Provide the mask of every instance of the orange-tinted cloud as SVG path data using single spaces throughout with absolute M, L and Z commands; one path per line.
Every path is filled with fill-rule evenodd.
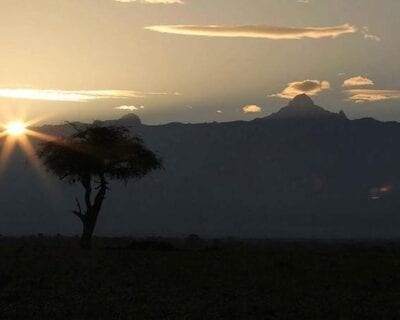
M 344 81 L 343 86 L 344 87 L 348 87 L 365 86 L 374 85 L 374 83 L 372 80 L 365 77 L 359 76 L 355 77 L 353 77 L 348 79 Z
M 144 109 L 144 106 L 137 107 L 132 105 L 124 105 L 120 106 L 114 108 L 117 110 L 134 111 L 136 110 L 143 109 Z
M 262 108 L 256 105 L 246 105 L 248 106 L 244 106 L 242 109 L 244 113 L 258 113 L 262 112 Z
M 161 25 L 151 26 L 144 28 L 152 31 L 182 35 L 214 37 L 236 37 L 259 38 L 277 40 L 297 40 L 307 38 L 315 39 L 326 38 L 335 38 L 344 34 L 353 33 L 357 31 L 355 27 L 349 24 L 345 24 L 341 25 L 328 27 L 306 27 L 302 28 L 292 27 L 263 26 L 259 25 L 232 26 L 210 25 Z
M 356 102 L 354 103 L 373 102 L 378 101 L 389 100 L 400 99 L 400 90 L 381 90 L 361 89 L 352 89 L 346 91 L 349 96 L 349 100 Z
M 138 98 L 142 98 L 146 95 L 140 92 L 128 90 L 80 90 L 76 91 L 66 90 L 37 89 L 30 89 L 18 88 L 14 89 L 6 88 L 0 88 L 0 98 L 22 99 L 27 100 L 57 101 L 76 102 L 104 99 L 119 99 Z
M 94 100 L 119 99 L 144 98 L 144 97 L 154 95 L 170 95 L 177 96 L 182 94 L 176 92 L 172 93 L 164 92 L 144 92 L 129 90 L 75 90 L 77 91 L 69 90 L 45 89 L 8 88 L 0 88 L 0 98 L 20 99 L 27 100 L 57 101 L 74 102 L 82 102 Z
M 312 96 L 314 96 L 318 94 L 322 91 L 330 88 L 330 84 L 328 81 L 310 80 L 306 80 L 302 81 L 298 81 L 289 83 L 287 87 L 281 92 L 277 94 L 272 95 L 272 97 L 278 97 L 288 99 L 292 99 L 296 96 L 300 94 L 306 94 Z

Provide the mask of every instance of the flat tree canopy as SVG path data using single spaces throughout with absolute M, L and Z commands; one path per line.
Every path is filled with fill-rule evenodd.
M 91 177 L 96 177 L 108 179 L 127 180 L 133 178 L 141 178 L 151 171 L 161 167 L 161 160 L 151 151 L 145 147 L 142 139 L 137 136 L 131 136 L 126 128 L 114 126 L 106 127 L 98 127 L 94 126 L 78 132 L 70 137 L 64 138 L 60 138 L 54 141 L 46 142 L 38 152 L 39 156 L 48 170 L 61 179 L 67 179 L 71 182 L 82 182 Z

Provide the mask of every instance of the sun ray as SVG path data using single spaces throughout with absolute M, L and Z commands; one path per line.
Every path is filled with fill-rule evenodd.
M 47 193 L 52 201 L 55 207 L 62 195 L 57 187 L 46 173 L 36 152 L 36 144 L 42 141 L 48 142 L 57 140 L 57 137 L 37 131 L 35 126 L 52 116 L 48 114 L 27 119 L 27 111 L 24 109 L 16 111 L 5 110 L 0 117 L 0 180 L 6 170 L 13 152 L 17 148 L 21 150 L 26 156 L 26 160 L 29 165 L 40 181 L 40 185 L 43 186 L 43 191 Z
M 29 160 L 34 167 L 37 172 L 41 173 L 41 165 L 34 148 L 30 141 L 29 137 L 36 138 L 43 141 L 52 141 L 56 140 L 56 137 L 27 128 L 28 124 L 33 124 L 37 122 L 40 118 L 36 118 L 26 122 L 22 121 L 15 121 L 9 122 L 5 124 L 1 124 L 4 129 L 0 134 L 0 139 L 6 138 L 3 144 L 0 156 L 0 172 L 1 174 L 4 170 L 12 153 L 17 143 L 19 146 L 27 156 Z
M 0 139 L 8 135 L 7 131 L 4 131 L 0 133 Z
M 26 155 L 28 160 L 31 164 L 33 166 L 34 170 L 41 180 L 47 193 L 51 195 L 50 199 L 58 199 L 60 195 L 56 192 L 56 188 L 53 185 L 49 178 L 45 173 L 38 157 L 34 148 L 27 135 L 24 135 L 17 140 L 19 145 Z
M 15 147 L 16 141 L 15 137 L 7 136 L 2 147 L 2 150 L 0 156 L 0 175 L 4 171 L 12 152 L 13 151 Z
M 40 164 L 35 151 L 31 143 L 27 137 L 27 136 L 23 135 L 25 136 L 20 137 L 17 141 L 19 145 L 28 157 L 28 158 L 31 162 L 36 168 L 40 168 Z
M 38 139 L 37 140 L 46 142 L 53 141 L 57 141 L 57 137 L 31 129 L 30 126 L 34 125 L 44 119 L 44 117 L 37 117 L 28 121 L 16 120 L 4 123 L 0 123 L 0 127 L 3 127 L 3 131 L 0 132 L 0 138 L 3 142 L 0 155 L 0 175 L 4 172 L 8 163 L 12 153 L 17 145 L 23 152 L 26 155 L 27 159 L 42 182 L 47 193 L 52 195 L 52 199 L 59 199 L 59 195 L 51 181 L 49 180 L 47 175 L 44 174 L 44 170 L 38 157 L 32 140 Z M 25 119 L 25 117 L 17 117 L 14 119 Z
M 37 138 L 44 141 L 53 141 L 57 139 L 57 137 L 43 133 L 29 129 L 27 129 L 26 132 L 27 135 Z
M 28 120 L 25 122 L 27 127 L 30 127 L 39 123 L 42 122 L 52 116 L 50 115 L 40 115 L 42 116 L 38 116 L 29 120 Z

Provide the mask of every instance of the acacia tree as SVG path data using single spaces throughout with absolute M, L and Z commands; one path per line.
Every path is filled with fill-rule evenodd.
M 47 170 L 62 180 L 66 180 L 71 183 L 80 183 L 84 189 L 84 207 L 76 197 L 77 208 L 72 212 L 82 221 L 83 229 L 80 244 L 82 248 L 89 249 L 100 210 L 104 201 L 110 180 L 121 180 L 125 182 L 133 178 L 141 178 L 151 171 L 161 167 L 161 161 L 153 152 L 146 148 L 142 139 L 136 136 L 131 136 L 126 128 L 116 126 L 102 127 L 92 125 L 66 138 L 59 138 L 42 144 L 38 151 L 38 155 L 42 160 Z

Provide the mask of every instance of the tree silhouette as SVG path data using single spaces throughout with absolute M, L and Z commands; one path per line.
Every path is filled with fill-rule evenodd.
M 102 127 L 93 125 L 81 130 L 76 128 L 78 132 L 67 138 L 61 138 L 41 144 L 38 154 L 48 171 L 60 178 L 71 183 L 80 183 L 85 191 L 83 208 L 78 198 L 76 198 L 77 209 L 72 212 L 83 222 L 83 229 L 80 244 L 82 248 L 87 249 L 91 247 L 92 238 L 100 210 L 104 201 L 110 180 L 121 180 L 126 182 L 130 179 L 143 177 L 151 171 L 161 167 L 161 160 L 151 151 L 145 147 L 142 139 L 136 136 L 131 136 L 126 128 L 116 126 Z

